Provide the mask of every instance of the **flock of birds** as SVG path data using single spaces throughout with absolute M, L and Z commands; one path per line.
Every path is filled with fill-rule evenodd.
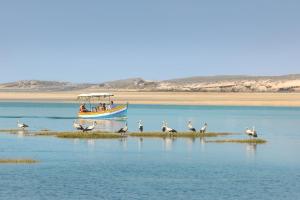
M 86 132 L 94 130 L 97 124 L 97 123 L 95 120 L 92 125 L 85 126 L 75 121 L 73 123 L 73 127 L 78 130 L 82 130 L 80 131 Z M 164 121 L 162 123 L 162 129 L 161 127 L 162 132 L 176 133 L 178 132 L 174 129 L 168 126 L 168 122 Z M 257 133 L 254 126 L 252 129 L 248 128 L 246 128 L 245 133 L 250 137 L 256 138 L 257 137 Z M 127 122 L 126 122 L 124 127 L 120 128 L 117 132 L 118 133 L 124 134 L 125 133 L 128 131 L 128 126 Z M 191 121 L 188 121 L 187 127 L 189 131 L 195 132 L 197 131 L 193 126 Z M 29 127 L 28 125 L 17 121 L 17 124 L 18 128 L 24 129 Z M 208 125 L 209 124 L 205 123 L 204 124 L 199 131 L 199 132 L 204 134 L 207 130 Z M 142 121 L 143 120 L 139 120 L 138 123 L 138 128 L 140 132 L 143 132 L 144 128 Z

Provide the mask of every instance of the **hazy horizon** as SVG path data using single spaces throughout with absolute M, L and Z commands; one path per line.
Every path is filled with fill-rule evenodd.
M 77 82 L 65 80 L 61 80 L 41 79 L 24 79 L 9 81 L 6 82 L 0 81 L 0 84 L 10 83 L 14 82 L 23 81 L 47 81 L 52 82 L 50 81 L 56 82 L 54 81 L 61 82 L 68 82 L 76 84 L 96 84 L 100 83 L 117 81 L 135 79 L 142 79 L 146 81 L 164 81 L 180 79 L 199 78 L 214 78 L 229 77 L 227 78 L 234 77 L 251 77 L 255 78 L 264 77 L 271 77 L 269 78 L 276 77 L 295 76 L 299 76 L 300 78 L 300 74 L 292 74 L 272 75 L 250 75 L 240 74 L 236 75 L 228 74 L 229 75 L 223 74 L 225 75 L 212 75 L 204 76 L 198 75 L 200 76 L 194 75 L 196 76 L 182 77 L 173 78 L 159 79 L 146 79 L 142 77 L 129 77 L 121 79 L 114 79 L 105 81 L 85 82 Z
M 300 28 L 299 24 L 300 12 L 300 1 L 273 1 L 269 0 L 245 2 L 232 0 L 228 1 L 183 1 L 175 0 L 157 1 L 139 1 L 135 0 L 123 1 L 92 1 L 86 2 L 77 0 L 51 1 L 39 1 L 31 0 L 25 1 L 13 0 L 0 2 L 0 66 L 2 75 L 1 82 L 11 82 L 19 80 L 44 80 L 65 81 L 77 83 L 88 83 L 101 82 L 124 79 L 134 77 L 141 77 L 147 80 L 162 80 L 198 76 L 211 76 L 228 74 L 233 75 L 279 75 L 300 73 L 300 61 L 299 57 L 300 47 Z

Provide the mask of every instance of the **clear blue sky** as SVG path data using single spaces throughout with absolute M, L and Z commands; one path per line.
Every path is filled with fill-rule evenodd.
M 205 1 L 197 0 L 193 1 L 187 0 L 111 0 L 107 1 L 95 0 L 34 0 L 0 0 L 0 61 L 1 77 L 0 82 L 29 79 L 56 80 L 63 80 L 75 82 L 97 82 L 134 77 L 157 80 L 200 75 L 238 74 L 261 75 L 274 75 L 296 73 L 300 73 L 300 0 L 253 0 L 249 1 L 239 0 L 209 0 Z

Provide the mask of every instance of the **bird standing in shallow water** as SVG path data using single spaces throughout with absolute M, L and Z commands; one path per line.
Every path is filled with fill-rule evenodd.
M 165 132 L 166 130 L 166 122 L 164 120 L 162 123 L 162 132 Z
M 139 120 L 138 124 L 139 128 L 139 131 L 142 132 L 143 132 L 143 127 L 142 120 Z
M 163 132 L 177 133 L 177 131 L 175 129 L 168 127 L 168 125 L 166 121 L 165 124 L 165 131 Z
M 73 127 L 78 130 L 83 130 L 84 129 L 83 126 L 75 121 L 73 123 Z
M 188 129 L 193 132 L 196 132 L 196 130 L 197 129 L 193 128 L 191 121 L 188 121 Z
M 245 133 L 250 137 L 254 137 L 252 138 L 256 137 L 255 138 L 257 137 L 257 133 L 254 126 L 253 126 L 252 130 L 248 128 L 246 128 Z
M 83 128 L 82 131 L 85 132 L 92 131 L 95 127 L 97 123 L 96 122 L 95 120 L 93 123 L 93 125 Z
M 117 132 L 122 134 L 127 132 L 128 131 L 128 127 L 126 122 L 125 125 L 125 126 L 117 131 Z
M 26 124 L 18 122 L 20 121 L 18 119 L 17 124 L 18 128 L 22 128 L 23 130 L 28 127 L 30 127 Z
M 207 129 L 207 125 L 208 126 L 206 122 L 203 127 L 200 129 L 200 133 L 205 133 Z

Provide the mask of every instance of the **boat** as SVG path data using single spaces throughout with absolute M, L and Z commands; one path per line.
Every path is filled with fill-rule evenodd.
M 127 118 L 127 114 L 128 104 L 115 104 L 111 99 L 114 95 L 110 93 L 90 93 L 86 94 L 80 94 L 77 98 L 80 103 L 80 106 L 78 114 L 78 118 L 89 119 L 122 119 Z

